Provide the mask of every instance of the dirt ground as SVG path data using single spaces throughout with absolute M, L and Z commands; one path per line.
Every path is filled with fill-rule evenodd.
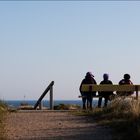
M 101 126 L 98 124 L 91 118 L 87 116 L 78 116 L 74 115 L 70 112 L 50 111 L 40 111 L 34 112 L 36 111 L 30 112 L 28 112 L 24 111 L 26 112 L 22 112 L 12 113 L 8 114 L 5 120 L 5 126 L 7 138 L 7 140 L 112 140 L 112 136 L 111 135 L 112 131 L 107 127 L 105 126 Z

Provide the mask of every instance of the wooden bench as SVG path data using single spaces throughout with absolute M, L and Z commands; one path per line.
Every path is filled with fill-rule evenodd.
M 106 84 L 102 85 L 88 84 L 83 84 L 81 88 L 81 91 L 84 92 L 90 92 L 94 91 L 98 92 L 105 91 L 116 92 L 114 91 L 119 92 L 128 92 L 132 91 L 130 92 L 135 92 L 136 96 L 136 99 L 138 99 L 138 93 L 140 90 L 140 85 L 112 85 Z M 93 96 L 93 98 L 96 97 L 94 98 L 98 97 L 97 98 L 101 96 L 95 95 L 97 96 Z M 78 96 L 81 97 L 83 98 L 83 96 Z

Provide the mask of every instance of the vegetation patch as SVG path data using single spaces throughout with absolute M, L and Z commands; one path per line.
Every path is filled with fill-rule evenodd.
M 140 100 L 136 100 L 132 98 L 129 98 L 119 97 L 115 99 L 105 108 L 96 108 L 92 110 L 94 111 L 80 111 L 75 114 L 80 115 L 87 115 L 93 118 L 97 122 L 102 125 L 106 125 L 111 127 L 114 133 L 113 135 L 115 136 L 114 139 L 124 140 L 125 139 L 130 140 L 134 139 L 135 140 L 139 140 L 140 138 Z
M 61 104 L 54 106 L 54 110 L 76 110 L 82 108 L 80 106 L 76 105 L 72 104 L 74 105 L 68 104 Z
M 4 126 L 3 122 L 4 116 L 5 115 L 7 111 L 7 107 L 6 104 L 4 104 L 1 100 L 0 103 L 0 140 L 4 140 L 5 138 L 5 137 L 4 133 L 5 135 L 4 130 Z

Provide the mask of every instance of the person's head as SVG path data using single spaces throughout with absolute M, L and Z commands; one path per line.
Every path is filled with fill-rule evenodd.
M 109 74 L 105 73 L 104 75 L 103 73 L 103 78 L 104 80 L 108 80 L 109 78 Z
M 124 74 L 124 78 L 125 80 L 129 80 L 130 79 L 130 75 L 128 74 Z
M 94 76 L 91 72 L 87 72 L 86 75 L 86 77 L 94 77 Z

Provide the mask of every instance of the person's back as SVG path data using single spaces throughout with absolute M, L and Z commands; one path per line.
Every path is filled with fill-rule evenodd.
M 98 103 L 98 107 L 101 107 L 102 99 L 103 96 L 105 99 L 104 105 L 106 108 L 110 95 L 113 95 L 113 92 L 105 91 L 101 91 L 103 92 L 98 92 L 99 96 L 102 96 L 100 97 L 99 98 Z M 109 80 L 109 75 L 105 73 L 103 76 L 103 81 L 100 82 L 100 84 L 113 84 L 112 81 Z
M 130 75 L 128 74 L 124 74 L 124 79 L 123 79 L 119 81 L 119 85 L 133 85 L 132 81 L 130 79 Z M 129 91 L 131 92 L 117 92 L 117 95 L 122 96 L 128 96 L 133 94 L 133 92 Z
M 86 109 L 86 101 L 89 102 L 90 108 L 92 108 L 92 96 L 95 96 L 96 94 L 96 92 L 82 92 L 81 88 L 82 90 L 82 85 L 85 84 L 97 84 L 94 78 L 94 77 L 91 72 L 87 72 L 85 77 L 82 81 L 80 85 L 80 89 L 79 87 L 80 92 L 83 97 L 82 99 L 83 103 L 83 109 Z
M 112 81 L 108 80 L 103 80 L 103 82 L 102 80 L 100 84 L 112 84 Z

